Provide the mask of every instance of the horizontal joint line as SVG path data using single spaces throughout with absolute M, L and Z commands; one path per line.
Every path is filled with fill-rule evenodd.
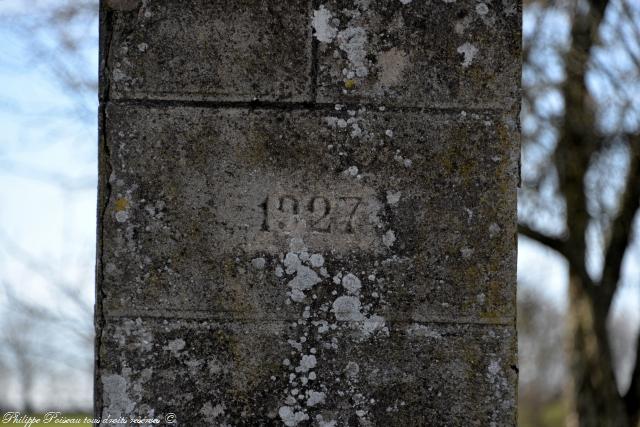
M 213 321 L 221 323 L 255 323 L 262 322 L 275 323 L 279 322 L 286 323 L 297 321 L 297 318 L 233 318 L 232 316 L 225 318 L 218 315 L 222 313 L 213 313 L 205 311 L 177 311 L 169 310 L 165 312 L 151 311 L 130 313 L 122 311 L 115 311 L 105 314 L 106 318 L 118 319 L 123 318 L 131 318 L 171 320 L 202 320 Z M 414 323 L 419 324 L 464 325 L 473 325 L 510 326 L 514 324 L 513 318 L 500 318 L 483 321 L 479 319 L 462 318 L 457 320 L 437 318 L 420 320 L 404 319 L 395 319 L 386 319 L 388 323 L 408 324 Z M 231 314 L 234 312 L 226 312 Z
M 473 113 L 508 113 L 513 110 L 509 108 L 481 107 L 448 107 L 426 106 L 397 106 L 371 103 L 345 102 L 334 103 L 302 102 L 262 101 L 222 101 L 200 100 L 160 99 L 134 99 L 123 98 L 119 99 L 111 99 L 107 101 L 101 101 L 102 104 L 109 104 L 127 106 L 138 106 L 154 108 L 171 107 L 186 107 L 199 108 L 222 109 L 278 110 L 285 111 L 307 110 L 318 111 L 330 110 L 335 111 L 335 106 L 340 105 L 345 107 L 341 110 L 356 110 L 363 107 L 370 111 L 381 112 L 413 112 L 436 113 L 459 113 L 463 111 Z M 384 110 L 378 109 L 384 106 Z

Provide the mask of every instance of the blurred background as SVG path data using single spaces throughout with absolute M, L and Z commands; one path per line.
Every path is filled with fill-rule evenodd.
M 518 320 L 520 369 L 519 426 L 637 426 L 640 413 L 640 368 L 638 347 L 640 320 L 640 222 L 638 211 L 640 199 L 640 0 L 525 0 L 523 14 L 522 186 L 519 196 Z M 56 409 L 73 413 L 92 412 L 93 294 L 97 165 L 97 94 L 98 46 L 97 0 L 0 0 L 0 411 L 19 410 L 31 414 Z M 501 0 L 483 0 L 491 8 L 501 8 Z

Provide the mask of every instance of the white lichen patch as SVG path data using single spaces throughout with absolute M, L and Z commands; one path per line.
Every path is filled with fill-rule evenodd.
M 163 350 L 167 351 L 171 351 L 174 356 L 177 357 L 180 355 L 180 351 L 183 350 L 186 344 L 184 340 L 180 338 L 168 342 L 170 343 L 167 344 L 169 345 L 163 346 Z
M 303 355 L 300 362 L 298 367 L 295 368 L 296 372 L 307 372 L 316 367 L 317 363 L 317 360 L 315 355 L 311 354 L 309 355 Z
M 401 197 L 401 192 L 399 191 L 395 192 L 389 191 L 387 191 L 386 195 L 387 203 L 392 206 L 397 204 L 399 201 Z
M 130 204 L 129 195 L 130 191 L 127 191 L 127 196 L 116 199 L 114 203 L 115 214 L 115 218 L 117 222 L 122 223 L 127 221 L 129 217 L 129 212 Z
M 324 118 L 324 120 L 329 127 L 333 129 L 336 129 L 338 125 L 338 122 L 339 118 L 331 116 L 328 116 Z
M 290 339 L 287 341 L 289 345 L 290 345 L 297 350 L 300 351 L 302 350 L 302 343 L 300 343 L 294 340 Z
M 294 290 L 305 291 L 311 289 L 314 285 L 318 283 L 322 280 L 315 271 L 308 267 L 303 265 L 299 265 L 296 270 L 296 275 L 287 285 Z
M 495 360 L 491 360 L 487 369 L 488 372 L 490 376 L 495 376 L 499 373 L 501 369 L 500 366 L 499 361 Z
M 517 4 L 519 4 L 515 1 L 507 0 L 502 0 L 502 4 L 504 9 L 503 12 L 506 16 L 511 16 L 517 13 L 518 9 Z
M 361 302 L 357 297 L 351 296 L 340 296 L 332 303 L 332 311 L 338 321 L 360 321 L 365 318 L 361 312 Z
M 318 423 L 318 427 L 337 427 L 337 421 L 333 420 L 325 420 L 321 415 L 317 415 L 316 419 Z
M 389 230 L 383 235 L 382 240 L 384 245 L 390 248 L 395 242 L 396 240 L 395 232 L 393 230 Z
M 309 391 L 308 397 L 306 402 L 307 406 L 316 406 L 316 405 L 324 403 L 326 396 L 327 395 L 323 392 L 313 391 Z
M 287 274 L 292 274 L 296 272 L 297 268 L 301 265 L 301 261 L 296 253 L 292 252 L 288 252 L 285 257 L 283 261 L 284 267 L 285 265 L 285 270 Z
M 115 335 L 123 345 L 126 337 L 135 337 L 136 339 L 131 345 L 137 349 L 146 352 L 153 350 L 153 344 L 154 338 L 152 333 L 146 328 L 145 328 L 141 319 L 137 318 L 136 320 L 127 320 L 123 323 L 123 327 L 118 329 Z
M 342 338 L 350 337 L 358 341 L 368 338 L 382 331 L 388 332 L 384 317 L 370 313 L 373 304 L 362 302 L 359 297 L 363 290 L 362 283 L 358 275 L 366 275 L 375 270 L 351 272 L 345 271 L 327 271 L 325 258 L 322 254 L 314 252 L 305 247 L 303 242 L 299 241 L 295 246 L 291 244 L 289 252 L 279 256 L 282 275 L 287 274 L 290 289 L 286 303 L 290 305 L 292 301 L 302 303 L 298 316 L 290 325 L 294 329 L 287 333 L 288 337 L 284 341 L 288 344 L 290 355 L 283 363 L 286 367 L 288 378 L 277 415 L 285 425 L 295 426 L 309 420 L 310 412 L 326 402 L 329 388 L 328 380 L 333 381 L 336 377 L 325 378 L 317 370 L 327 359 L 327 352 L 339 351 Z M 350 390 L 338 391 L 344 395 L 355 393 L 358 380 L 356 376 L 360 368 L 355 362 L 349 368 L 351 374 L 347 380 Z M 307 292 L 323 280 L 332 277 L 334 284 L 327 283 L 328 293 L 319 288 L 311 292 Z M 368 411 L 368 399 L 357 398 L 357 407 Z M 334 414 L 326 411 L 321 411 L 326 420 L 335 420 Z M 334 300 L 321 301 L 326 294 L 335 295 Z M 349 111 L 350 119 L 355 117 L 357 111 Z M 326 318 L 334 316 L 337 321 Z M 370 285 L 376 286 L 375 282 Z
M 394 156 L 394 160 L 405 167 L 406 168 L 410 168 L 412 165 L 412 160 L 408 158 L 404 158 L 400 153 L 398 149 L 396 153 Z
M 252 259 L 251 263 L 253 268 L 260 270 L 264 269 L 266 265 L 266 261 L 265 258 L 261 257 L 256 258 Z
M 359 365 L 355 362 L 352 361 L 348 362 L 344 370 L 345 374 L 349 377 L 354 378 L 359 374 L 360 369 Z
M 461 249 L 460 252 L 463 258 L 468 259 L 473 255 L 474 251 L 472 248 L 465 247 Z
M 468 68 L 472 64 L 473 60 L 478 52 L 478 50 L 475 46 L 468 42 L 467 42 L 457 48 L 457 52 L 463 55 L 464 57 L 462 64 L 463 68 Z
M 129 215 L 127 211 L 126 210 L 122 210 L 115 213 L 115 218 L 117 222 L 122 223 L 127 221 L 129 217 Z
M 328 322 L 324 320 L 320 320 L 320 321 L 313 322 L 314 326 L 317 326 L 317 331 L 320 335 L 329 331 L 329 326 Z
M 105 402 L 104 415 L 108 415 L 113 418 L 117 418 L 132 413 L 135 407 L 135 402 L 130 399 L 127 393 L 127 380 L 122 376 L 116 374 L 103 375 L 102 377 L 103 394 Z
M 312 266 L 312 267 L 319 268 L 323 266 L 325 261 L 323 256 L 320 254 L 312 254 L 309 260 Z
M 478 3 L 475 8 L 477 14 L 482 16 L 487 14 L 489 11 L 489 10 L 488 6 L 484 3 Z
M 341 283 L 344 288 L 351 294 L 357 294 L 360 290 L 362 285 L 360 279 L 352 273 L 349 273 L 342 277 Z
M 297 289 L 293 289 L 290 293 L 290 297 L 292 301 L 300 303 L 304 301 L 305 295 L 302 291 Z
M 337 34 L 337 29 L 331 25 L 332 13 L 322 5 L 321 5 L 319 9 L 313 12 L 312 26 L 313 26 L 315 33 L 314 34 L 318 41 L 326 43 L 331 43 Z
M 311 256 L 308 255 L 307 249 L 301 239 L 294 244 L 292 238 L 292 242 L 290 248 L 298 249 L 298 252 L 288 252 L 284 258 L 283 263 L 287 274 L 296 274 L 286 285 L 291 289 L 290 296 L 293 301 L 298 302 L 302 302 L 305 297 L 304 292 L 310 289 L 315 285 L 322 281 L 319 275 L 311 268 L 302 263 L 310 260 Z M 319 261 L 316 256 L 315 262 Z
M 350 136 L 354 138 L 358 138 L 362 136 L 363 134 L 363 132 L 358 123 L 355 122 L 351 124 L 352 130 L 350 134 Z
M 361 27 L 349 27 L 337 33 L 337 39 L 340 49 L 344 51 L 350 64 L 350 69 L 357 77 L 366 77 L 368 73 L 365 44 L 367 43 L 367 37 L 366 30 Z
M 483 293 L 481 293 L 476 296 L 476 301 L 480 304 L 484 304 L 486 300 L 486 295 Z
M 360 330 L 365 338 L 370 336 L 379 331 L 385 330 L 385 324 L 386 324 L 385 320 L 382 316 L 376 315 L 372 315 L 364 320 L 361 326 Z
M 463 209 L 464 209 L 468 216 L 468 221 L 466 222 L 470 223 L 473 218 L 474 214 L 473 210 L 472 210 L 468 208 L 464 207 Z
M 209 422 L 213 422 L 213 420 L 221 415 L 223 415 L 226 408 L 224 404 L 216 404 L 214 407 L 209 401 L 201 408 L 200 412 Z
M 408 335 L 413 336 L 428 338 L 433 338 L 438 339 L 442 337 L 441 334 L 434 330 L 430 327 L 422 324 L 415 323 L 408 327 L 407 331 Z
M 357 166 L 351 166 L 344 171 L 343 170 L 343 175 L 347 176 L 356 177 L 358 174 L 359 170 Z
M 274 272 L 275 276 L 279 278 L 283 276 L 284 272 L 283 268 L 279 265 L 277 265 Z
M 500 233 L 501 229 L 501 228 L 498 224 L 494 223 L 491 223 L 489 227 L 489 234 L 490 238 L 494 238 L 495 237 Z
M 278 413 L 285 426 L 290 427 L 297 426 L 300 422 L 305 421 L 309 419 L 308 415 L 303 411 L 295 411 L 292 407 L 288 406 L 283 406 L 279 408 Z
M 130 80 L 130 77 L 119 68 L 114 68 L 113 72 L 112 73 L 112 79 L 116 82 L 118 82 Z

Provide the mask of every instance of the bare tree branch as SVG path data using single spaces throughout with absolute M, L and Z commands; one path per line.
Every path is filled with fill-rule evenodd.
M 624 397 L 626 407 L 630 420 L 630 425 L 638 425 L 640 422 L 640 334 L 637 341 L 635 363 L 634 369 L 632 374 L 630 386 Z
M 524 236 L 536 241 L 541 244 L 549 248 L 554 250 L 560 254 L 564 256 L 565 252 L 565 240 L 562 238 L 550 236 L 535 230 L 524 224 L 518 224 L 518 233 Z
M 611 234 L 605 253 L 603 273 L 601 281 L 601 294 L 605 300 L 601 302 L 608 310 L 620 280 L 622 263 L 626 251 L 632 238 L 631 230 L 636 213 L 640 207 L 640 136 L 636 135 L 630 140 L 630 165 L 625 187 L 620 203 L 620 208 L 617 216 L 612 223 Z

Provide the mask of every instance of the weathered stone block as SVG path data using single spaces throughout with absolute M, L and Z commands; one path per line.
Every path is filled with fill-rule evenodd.
M 165 417 L 174 413 L 177 426 L 209 425 L 214 426 L 312 425 L 317 426 L 514 426 L 515 391 L 512 385 L 516 380 L 514 327 L 490 327 L 479 325 L 427 325 L 415 323 L 391 323 L 382 328 L 363 322 L 337 321 L 321 322 L 314 311 L 311 316 L 298 322 L 222 323 L 210 321 L 146 319 L 108 319 L 101 351 L 103 361 L 101 383 L 97 385 L 104 399 L 103 416 Z
M 315 306 L 332 305 L 336 295 L 356 295 L 387 320 L 510 323 L 514 312 L 514 285 L 516 259 L 514 218 L 517 163 L 512 144 L 515 124 L 505 116 L 495 114 L 395 112 L 390 111 L 306 110 L 287 111 L 251 109 L 153 108 L 111 105 L 107 110 L 107 143 L 111 174 L 109 181 L 110 195 L 104 218 L 104 261 L 103 302 L 106 312 L 123 314 L 189 312 L 220 319 L 299 319 L 299 304 Z M 355 284 L 344 284 L 348 275 Z
M 301 0 L 293 2 L 250 0 L 188 0 L 134 1 L 114 2 L 108 9 L 110 30 L 104 43 L 107 78 L 111 98 L 175 99 L 234 101 L 270 100 L 309 101 L 311 94 L 311 32 L 309 24 L 310 2 Z
M 212 100 L 219 101 L 251 101 L 255 99 L 270 101 L 366 102 L 400 106 L 517 108 L 519 102 L 520 44 L 520 6 L 518 0 L 506 0 L 494 3 L 479 3 L 474 0 L 447 1 L 349 0 L 329 0 L 321 2 L 313 11 L 309 1 L 292 2 L 173 0 L 146 2 L 131 0 L 126 7 L 116 1 L 111 9 L 112 36 L 106 41 L 108 78 L 111 98 Z M 317 65 L 312 64 L 317 55 Z
M 101 12 L 101 129 L 97 309 L 96 416 L 176 416 L 176 425 L 450 426 L 515 426 L 516 361 L 515 340 L 516 187 L 518 180 L 518 121 L 521 5 L 519 1 L 427 0 L 226 1 L 216 0 L 103 0 Z
M 315 9 L 313 18 L 314 36 L 318 41 L 318 102 L 366 102 L 405 106 L 518 108 L 520 100 L 520 2 L 516 0 L 481 2 L 474 0 L 375 0 L 325 0 Z

